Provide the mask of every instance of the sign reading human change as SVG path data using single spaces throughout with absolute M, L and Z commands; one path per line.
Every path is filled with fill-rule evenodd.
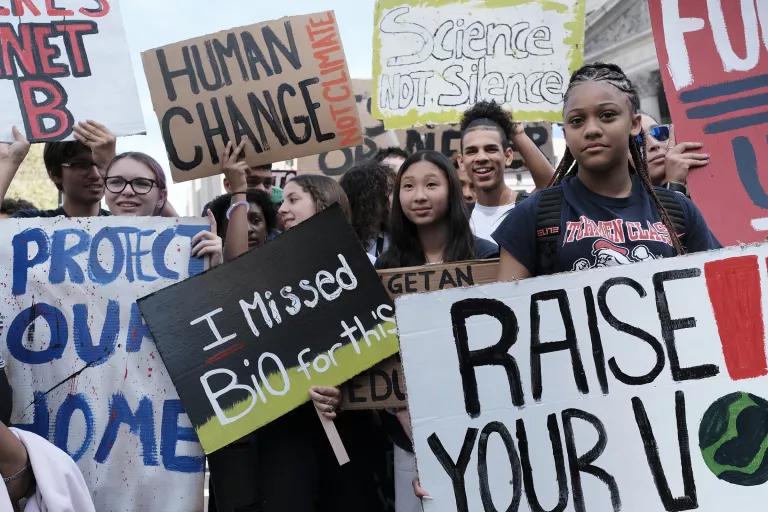
M 581 65 L 583 58 L 585 0 L 525 0 L 510 2 L 490 0 L 441 0 L 426 2 L 419 0 L 377 0 L 374 18 L 373 63 L 374 89 L 373 116 L 383 120 L 386 128 L 406 128 L 417 125 L 456 123 L 465 109 L 481 100 L 492 100 L 510 107 L 518 121 L 560 121 L 562 117 L 562 101 L 571 73 Z
M 50 440 L 77 461 L 98 510 L 129 512 L 137 510 L 202 510 L 205 460 L 175 389 L 136 304 L 137 298 L 203 271 L 205 261 L 190 257 L 191 237 L 209 227 L 204 219 L 166 219 L 155 217 L 110 217 L 67 219 L 0 220 L 0 350 L 13 390 L 13 424 Z
M 765 180 L 768 151 L 766 140 L 768 133 L 768 97 L 763 89 L 768 83 L 768 55 L 765 36 L 768 25 L 764 2 L 745 2 L 708 2 L 704 0 L 649 0 L 649 6 L 661 73 L 678 141 L 698 141 L 704 144 L 703 152 L 710 154 L 709 165 L 692 171 L 688 179 L 691 195 L 701 208 L 709 227 L 724 245 L 765 240 L 768 229 L 768 184 Z
M 484 261 L 468 261 L 449 264 L 379 270 L 378 274 L 391 297 L 396 297 L 403 294 L 441 290 L 455 287 L 479 285 L 496 281 L 498 269 L 498 259 Z M 396 355 L 385 360 L 355 377 L 341 386 L 342 396 L 341 408 L 347 410 L 396 408 L 407 407 L 405 387 L 400 356 Z
M 418 468 L 422 485 L 434 499 L 424 502 L 425 511 L 552 510 L 598 511 L 643 510 L 760 511 L 768 497 L 768 429 L 768 399 L 765 326 L 768 245 L 747 246 L 623 266 L 399 297 L 395 303 Z
M 449 157 L 456 152 L 460 152 L 460 142 L 461 134 L 458 125 L 440 125 L 432 127 L 427 126 L 398 130 L 386 130 L 382 121 L 374 118 L 371 113 L 371 94 L 372 82 L 368 80 L 352 80 L 365 139 L 360 145 L 327 152 L 298 159 L 297 169 L 302 173 L 320 173 L 334 177 L 340 177 L 355 165 L 372 158 L 379 149 L 391 147 L 399 147 L 410 153 L 425 149 L 438 151 Z M 525 130 L 528 135 L 551 162 L 555 162 L 552 138 L 552 130 L 551 123 L 526 123 Z M 515 152 L 509 168 L 519 170 L 525 165 L 519 153 Z
M 249 165 L 255 166 L 360 144 L 362 135 L 346 60 L 333 11 L 327 11 L 235 28 L 144 52 L 142 58 L 153 102 L 171 165 L 173 178 L 176 182 L 214 175 L 220 172 L 220 156 L 227 142 L 247 139 L 245 158 Z
M 118 136 L 144 133 L 143 119 L 121 16 L 118 0 L 79 0 L 67 3 L 18 1 L 4 2 L 0 10 L 0 96 L 3 100 L 0 110 L 0 141 L 14 141 L 10 127 L 15 126 L 24 132 L 28 141 L 37 142 L 71 139 L 75 122 L 94 119 L 103 123 Z
M 156 340 L 160 352 L 206 453 L 210 453 L 253 431 L 308 401 L 308 389 L 313 385 L 336 386 L 398 351 L 398 344 L 392 303 L 357 239 L 338 206 L 334 206 L 290 230 L 265 246 L 206 273 L 140 300 L 140 308 Z

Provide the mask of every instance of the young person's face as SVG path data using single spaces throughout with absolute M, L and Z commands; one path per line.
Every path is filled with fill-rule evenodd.
M 250 202 L 250 209 L 247 217 L 248 221 L 248 244 L 249 248 L 262 246 L 266 241 L 268 233 L 266 219 L 262 208 L 256 202 Z
M 501 135 L 498 130 L 491 128 L 487 129 L 474 129 L 465 133 L 462 138 L 463 148 L 461 158 L 461 165 L 472 180 L 476 188 L 485 191 L 493 191 L 504 185 L 504 171 L 512 156 L 511 148 L 504 148 Z
M 405 217 L 417 226 L 425 226 L 443 220 L 447 214 L 449 206 L 449 185 L 448 180 L 444 172 L 432 163 L 425 161 L 420 161 L 411 165 L 402 175 L 399 190 L 399 199 Z
M 666 154 L 669 148 L 675 145 L 671 137 L 664 141 L 660 141 L 654 138 L 650 133 L 651 129 L 659 125 L 656 120 L 647 115 L 643 114 L 641 118 L 642 127 L 645 134 L 645 145 L 649 175 L 653 184 L 658 185 L 662 184 L 665 180 L 665 174 Z
M 465 201 L 468 205 L 476 203 L 476 196 L 474 184 L 471 179 L 469 175 L 461 164 L 456 171 L 460 182 L 462 186 L 462 195 Z
M 278 212 L 282 219 L 286 230 L 290 229 L 300 223 L 317 213 L 316 206 L 312 196 L 299 185 L 294 182 L 289 182 L 284 189 L 284 201 Z
M 72 202 L 90 205 L 97 203 L 104 197 L 104 183 L 102 175 L 94 162 L 90 151 L 80 153 L 62 164 L 60 177 L 51 176 L 52 181 L 59 186 L 65 196 Z
M 627 167 L 629 159 L 629 135 L 635 136 L 641 131 L 640 116 L 632 113 L 628 96 L 608 83 L 590 81 L 575 86 L 571 91 L 568 101 L 565 106 L 564 119 L 565 138 L 568 147 L 581 168 L 589 172 L 603 173 Z
M 166 193 L 158 188 L 154 172 L 144 164 L 130 158 L 123 158 L 113 164 L 105 178 L 106 188 L 106 201 L 111 214 L 121 216 L 151 216 L 157 214 L 162 208 L 166 198 Z

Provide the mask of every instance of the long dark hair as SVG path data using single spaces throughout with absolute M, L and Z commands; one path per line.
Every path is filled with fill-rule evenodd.
M 390 220 L 390 229 L 391 243 L 388 249 L 381 257 L 376 266 L 383 268 L 388 268 L 425 265 L 426 260 L 416 226 L 404 215 L 399 195 L 403 174 L 415 163 L 425 161 L 434 165 L 444 173 L 448 182 L 448 209 L 446 216 L 448 227 L 448 237 L 443 256 L 445 262 L 461 261 L 475 258 L 474 243 L 462 194 L 461 185 L 453 165 L 445 156 L 438 152 L 424 149 L 415 153 L 405 160 L 396 176 Z
M 567 102 L 570 92 L 577 85 L 590 81 L 605 82 L 611 85 L 628 96 L 632 110 L 633 115 L 640 113 L 640 100 L 636 88 L 620 67 L 614 64 L 596 63 L 581 67 L 572 74 L 564 99 L 564 106 Z M 655 192 L 648 172 L 645 148 L 644 134 L 641 130 L 639 138 L 629 134 L 628 139 L 628 144 L 632 161 L 632 167 L 629 171 L 635 173 L 640 177 L 644 187 L 653 200 L 661 218 L 669 233 L 672 244 L 678 255 L 684 254 L 685 250 L 681 243 L 668 213 L 660 201 Z M 549 186 L 559 184 L 565 177 L 576 174 L 579 166 L 567 145 L 564 155 L 558 166 Z
M 351 209 L 352 225 L 361 243 L 366 246 L 381 233 L 387 229 L 387 223 L 389 215 L 388 184 L 388 169 L 374 161 L 366 161 L 356 165 L 342 176 L 339 183 L 346 193 Z

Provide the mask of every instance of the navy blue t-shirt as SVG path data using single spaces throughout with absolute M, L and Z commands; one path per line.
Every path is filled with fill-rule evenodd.
M 646 191 L 639 177 L 634 176 L 631 196 L 624 198 L 614 198 L 598 195 L 584 186 L 577 176 L 567 177 L 559 186 L 562 190 L 562 200 L 558 254 L 554 272 L 561 272 L 619 265 L 677 255 L 651 195 Z M 535 194 L 511 210 L 493 235 L 498 244 L 535 275 L 537 258 L 536 222 L 540 194 Z M 720 244 L 709 230 L 701 214 L 693 202 L 681 194 L 677 194 L 685 215 L 686 233 L 682 234 L 681 241 L 689 253 L 720 248 Z

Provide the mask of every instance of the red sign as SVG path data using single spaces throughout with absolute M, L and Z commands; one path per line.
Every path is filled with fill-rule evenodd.
M 705 216 L 710 228 L 724 245 L 763 240 L 768 236 L 768 4 L 762 0 L 648 0 L 661 73 L 678 141 L 698 141 L 704 143 L 704 150 L 711 155 L 710 162 L 706 167 L 692 171 L 689 180 L 691 195 Z

